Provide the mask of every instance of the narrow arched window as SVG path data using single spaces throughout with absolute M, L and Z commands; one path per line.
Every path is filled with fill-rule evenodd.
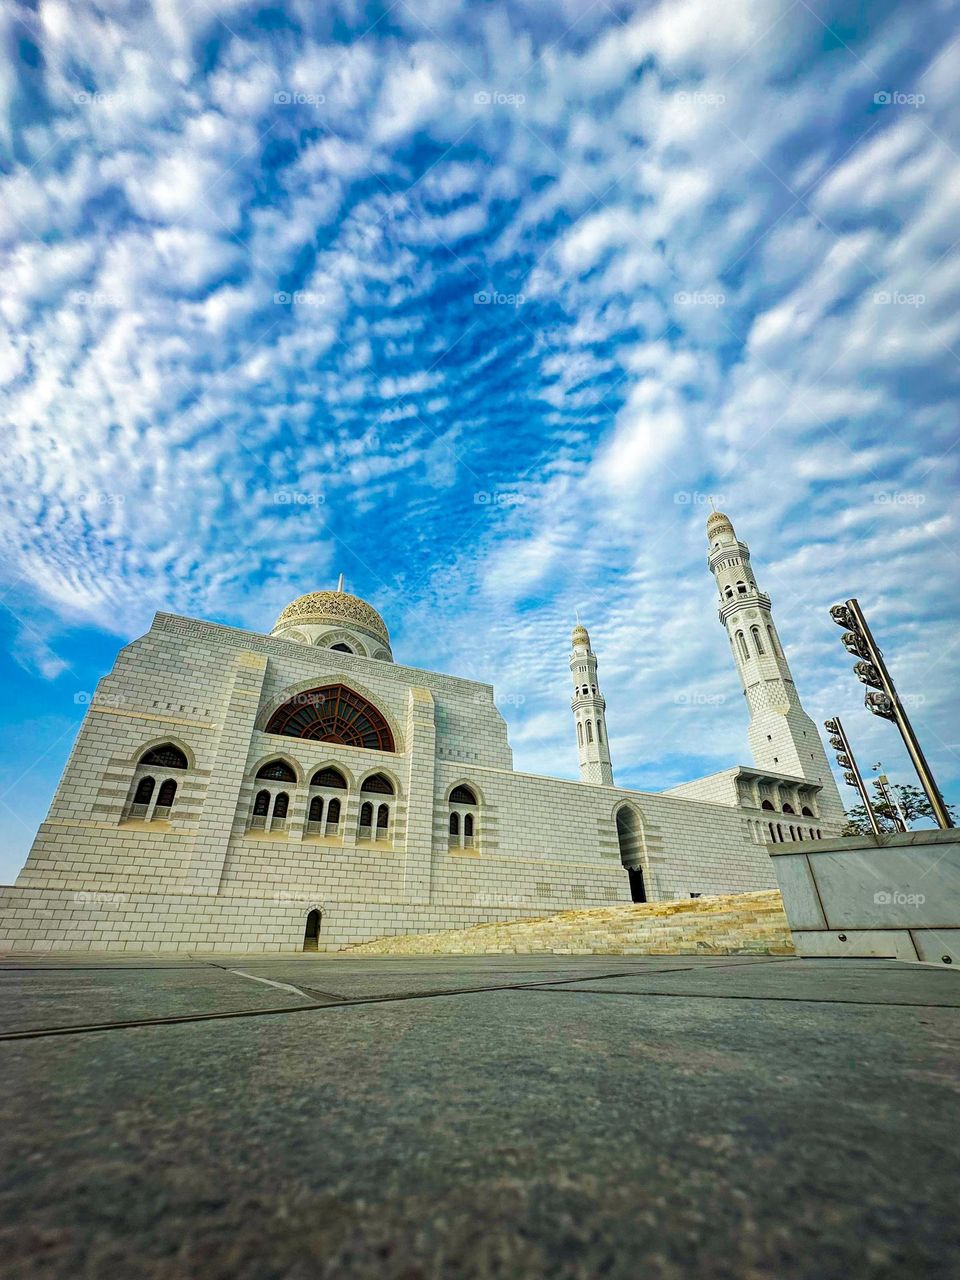
M 765 810 L 773 810 L 774 806 L 769 799 L 764 799 L 761 803 L 761 808 Z
M 334 798 L 329 801 L 327 808 L 327 813 L 326 828 L 327 832 L 335 831 L 339 824 L 340 818 L 341 805 L 339 799 Z
M 731 600 L 734 594 L 732 586 L 726 586 L 724 593 L 726 600 Z
M 744 581 L 741 580 L 737 582 L 737 590 L 738 594 L 743 595 L 747 595 L 747 587 Z
M 772 842 L 776 842 L 776 836 L 773 824 L 769 823 L 768 825 L 770 836 Z
M 253 811 L 254 816 L 264 817 L 269 813 L 270 797 L 270 792 L 266 790 L 260 790 L 256 796 Z
M 749 652 L 744 635 L 742 631 L 737 631 L 736 637 L 740 653 L 743 659 L 749 659 Z
M 373 820 L 373 808 L 372 804 L 368 802 L 364 802 L 361 807 L 360 811 L 359 824 L 361 831 L 366 828 L 368 832 L 372 828 Z
M 782 806 L 782 810 L 784 813 L 793 815 L 795 812 L 794 808 L 788 803 L 784 803 Z
M 768 625 L 767 630 L 772 653 L 777 656 L 781 656 L 780 651 L 772 625 Z
M 152 797 L 155 786 L 155 779 L 149 775 L 140 779 L 135 792 L 133 803 L 136 804 L 148 805 Z
M 467 839 L 473 838 L 474 833 L 474 819 L 472 814 L 468 813 L 464 817 L 464 834 Z
M 583 727 L 582 722 L 577 722 L 578 741 L 580 746 L 583 746 L 584 742 L 583 731 Z
M 460 824 L 459 814 L 455 812 L 451 812 L 449 820 L 449 834 L 455 836 L 459 836 Z
M 782 825 L 778 823 L 777 828 L 778 838 L 780 842 L 784 842 L 784 837 L 783 832 Z
M 815 816 L 812 811 L 808 806 L 803 806 L 801 810 L 801 815 L 809 817 Z
M 380 838 L 380 833 L 386 834 L 389 824 L 389 807 L 385 804 L 381 804 L 378 809 L 377 814 L 377 820 L 378 838 Z
M 765 652 L 764 646 L 761 637 L 759 627 L 753 626 L 751 629 L 755 649 L 758 656 L 762 656 Z
M 309 811 L 309 822 L 322 822 L 324 801 L 322 797 L 316 796 L 311 801 Z
M 593 735 L 592 722 L 588 720 L 586 723 L 586 740 L 588 744 L 593 742 Z
M 276 795 L 273 805 L 273 817 L 276 819 L 285 819 L 288 813 L 289 799 L 288 793 L 281 792 Z
M 602 722 L 599 718 L 596 723 L 596 728 L 597 740 L 598 744 L 603 744 Z
M 156 808 L 169 808 L 173 804 L 177 789 L 177 784 L 175 780 L 171 779 L 166 779 L 161 785 L 158 792 L 157 803 Z

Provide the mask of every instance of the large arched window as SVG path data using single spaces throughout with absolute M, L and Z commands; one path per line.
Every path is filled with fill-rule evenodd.
M 184 769 L 188 769 L 188 761 L 184 752 L 171 743 L 165 743 L 147 751 L 139 760 L 139 766 Z
M 374 750 L 394 752 L 395 748 L 392 732 L 386 718 L 372 703 L 346 686 L 337 684 L 309 690 L 295 695 L 273 713 L 266 727 L 265 732 Z
M 296 782 L 296 775 L 291 766 L 282 760 L 274 760 L 263 765 L 256 774 L 256 778 L 285 782 Z
M 473 791 L 468 787 L 464 785 L 459 785 L 451 792 L 449 800 L 450 804 L 467 805 L 477 805 L 477 798 Z
M 335 789 L 347 789 L 346 779 L 340 771 L 332 767 L 327 767 L 316 772 L 311 779 L 311 786 Z
M 393 795 L 395 791 L 393 784 L 384 774 L 378 773 L 366 778 L 361 784 L 361 791 L 382 794 Z

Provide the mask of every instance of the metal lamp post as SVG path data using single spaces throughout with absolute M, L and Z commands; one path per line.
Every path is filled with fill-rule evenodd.
M 847 783 L 858 790 L 874 835 L 880 836 L 881 830 L 865 784 L 839 718 L 825 720 L 824 725 L 828 732 L 831 745 L 836 750 L 838 762 L 844 771 L 843 776 Z
M 943 829 L 952 828 L 953 823 L 908 717 L 858 602 L 854 597 L 842 604 L 832 607 L 830 611 L 834 622 L 846 629 L 842 639 L 845 648 L 860 659 L 853 668 L 859 680 L 874 690 L 865 694 L 865 704 L 872 713 L 896 723 L 929 801 L 938 825 Z

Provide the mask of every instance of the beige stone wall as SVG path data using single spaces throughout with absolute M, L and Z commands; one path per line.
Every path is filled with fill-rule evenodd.
M 316 906 L 324 911 L 321 945 L 334 947 L 372 937 L 526 917 L 571 906 L 600 906 L 630 901 L 629 882 L 620 861 L 615 816 L 618 805 L 631 804 L 641 824 L 643 876 L 651 899 L 763 889 L 775 884 L 766 850 L 755 843 L 740 811 L 732 806 L 515 773 L 504 723 L 486 685 L 167 615 L 158 615 L 151 632 L 123 649 L 89 709 L 48 816 L 17 884 L 0 897 L 0 947 L 300 950 L 306 914 Z M 340 681 L 375 701 L 390 721 L 398 750 L 395 755 L 271 735 L 262 732 L 273 710 L 293 692 Z M 188 755 L 169 823 L 125 823 L 138 759 L 148 746 L 172 740 Z M 279 754 L 297 773 L 284 834 L 248 831 L 259 764 Z M 310 837 L 305 828 L 311 775 L 331 763 L 348 777 L 338 837 Z M 357 840 L 361 780 L 377 770 L 386 773 L 395 786 L 388 839 L 374 844 Z M 470 786 L 478 796 L 475 847 L 450 846 L 448 795 L 457 782 Z

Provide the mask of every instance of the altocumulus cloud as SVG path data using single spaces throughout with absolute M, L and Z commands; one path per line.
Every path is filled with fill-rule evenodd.
M 711 495 L 751 544 L 811 712 L 846 714 L 865 748 L 895 759 L 889 730 L 867 717 L 824 609 L 852 592 L 879 618 L 902 685 L 925 694 L 916 716 L 945 782 L 957 778 L 955 617 L 945 617 L 945 584 L 956 580 L 956 530 L 949 498 L 956 479 L 958 110 L 948 6 L 877 4 L 855 21 L 846 6 L 754 0 L 726 8 L 703 0 L 645 6 L 417 3 L 274 7 L 173 2 L 108 12 L 64 3 L 10 4 L 3 14 L 0 371 L 6 439 L 0 512 L 7 633 L 22 671 L 16 722 L 46 716 L 66 741 L 79 713 L 69 696 L 161 607 L 266 630 L 284 602 L 338 572 L 389 616 L 399 658 L 496 682 L 516 741 L 518 767 L 572 775 L 565 645 L 578 606 L 599 650 L 618 778 L 653 788 L 745 757 L 745 720 L 702 555 Z M 12 846 L 23 850 L 62 758 L 62 747 L 34 772 L 35 793 L 14 803 Z

